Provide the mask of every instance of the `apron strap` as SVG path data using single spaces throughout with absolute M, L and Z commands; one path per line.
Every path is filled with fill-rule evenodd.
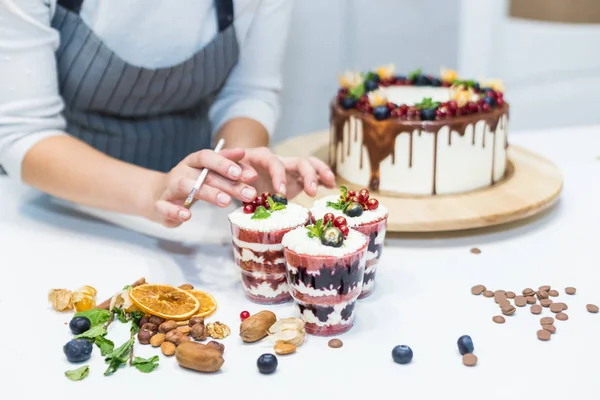
M 57 3 L 61 6 L 75 13 L 79 14 L 83 0 L 58 0 Z
M 219 32 L 221 32 L 228 28 L 233 22 L 234 16 L 234 9 L 233 0 L 215 0 L 215 5 L 217 13 L 217 19 Z

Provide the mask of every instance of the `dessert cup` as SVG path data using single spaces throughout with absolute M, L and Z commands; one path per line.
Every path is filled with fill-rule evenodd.
M 284 235 L 294 228 L 305 225 L 308 221 L 308 210 L 296 204 L 288 204 L 285 209 L 273 212 L 269 218 L 263 219 L 252 219 L 252 214 L 247 214 L 240 208 L 232 212 L 229 216 L 232 238 L 233 254 L 235 261 L 241 272 L 242 287 L 247 298 L 253 302 L 260 304 L 277 304 L 292 301 L 288 288 L 287 278 L 283 248 L 281 242 Z
M 351 329 L 354 323 L 356 302 L 361 292 L 366 260 L 368 241 L 364 235 L 357 231 L 350 231 L 342 247 L 331 247 L 321 244 L 320 238 L 308 238 L 306 228 L 302 227 L 291 231 L 284 236 L 283 242 L 290 292 L 305 323 L 307 333 L 319 336 L 330 336 L 342 334 Z
M 375 287 L 375 277 L 380 258 L 382 254 L 389 212 L 384 206 L 380 205 L 374 210 L 367 210 L 363 212 L 361 216 L 353 217 L 344 214 L 342 210 L 338 210 L 328 206 L 328 202 L 336 202 L 340 197 L 333 195 L 327 196 L 315 201 L 313 206 L 310 211 L 313 219 L 321 219 L 325 214 L 330 213 L 337 217 L 342 215 L 346 218 L 349 228 L 353 229 L 362 233 L 369 239 L 367 253 L 367 258 L 360 299 L 364 298 L 372 294 Z

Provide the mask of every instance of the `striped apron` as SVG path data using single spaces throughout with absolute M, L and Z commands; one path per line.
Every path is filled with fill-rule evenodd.
M 198 150 L 211 147 L 212 128 L 208 119 L 208 109 L 238 60 L 239 48 L 233 23 L 233 0 L 214 0 L 217 11 L 218 33 L 211 42 L 184 62 L 167 68 L 150 69 L 128 64 L 106 46 L 80 18 L 79 13 L 83 0 L 59 0 L 51 25 L 60 32 L 61 40 L 56 55 L 60 93 L 65 103 L 64 115 L 67 121 L 67 132 L 106 154 L 123 161 L 158 171 L 168 171 L 189 154 Z

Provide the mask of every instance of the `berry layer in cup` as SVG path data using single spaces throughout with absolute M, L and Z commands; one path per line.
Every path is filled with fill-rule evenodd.
M 247 298 L 254 302 L 261 304 L 275 304 L 291 301 L 287 283 L 285 261 L 281 242 L 284 235 L 291 230 L 299 226 L 304 226 L 308 220 L 308 210 L 295 204 L 288 204 L 285 209 L 272 212 L 268 218 L 260 219 L 253 219 L 253 214 L 244 213 L 241 207 L 229 215 L 232 237 L 233 256 L 242 273 L 242 285 Z
M 323 245 L 319 238 L 308 238 L 306 228 L 297 228 L 285 235 L 283 240 L 290 293 L 294 299 L 299 310 L 301 317 L 306 322 L 305 328 L 308 333 L 320 336 L 338 335 L 347 331 L 354 325 L 354 304 L 361 292 L 366 260 L 368 241 L 364 235 L 357 231 L 351 230 L 341 247 L 332 247 Z
M 347 215 L 341 210 L 332 207 L 327 204 L 337 202 L 340 198 L 335 195 L 327 196 L 315 201 L 310 211 L 313 219 L 322 219 L 325 214 L 330 213 L 336 217 L 341 216 L 345 217 L 349 227 L 362 233 L 369 238 L 369 243 L 367 253 L 367 261 L 362 288 L 362 292 L 359 298 L 364 298 L 370 295 L 374 291 L 376 270 L 383 250 L 383 245 L 386 233 L 387 220 L 389 213 L 388 209 L 381 204 L 374 210 L 364 210 L 360 216 L 354 217 Z

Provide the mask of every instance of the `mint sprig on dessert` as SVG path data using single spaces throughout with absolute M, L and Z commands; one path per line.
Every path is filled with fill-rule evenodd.
M 352 190 L 348 190 L 346 186 L 341 186 L 339 199 L 336 202 L 328 201 L 326 206 L 336 210 L 340 210 L 350 217 L 357 217 L 362 215 L 363 211 L 370 210 L 374 210 L 378 208 L 379 204 L 378 200 L 372 197 L 367 189 L 363 189 L 358 192 L 358 194 Z
M 306 226 L 307 231 L 307 236 L 310 238 L 318 238 L 323 245 L 333 247 L 342 247 L 344 240 L 348 237 L 349 231 L 346 219 L 342 216 L 335 217 L 332 213 L 326 213 L 323 218 L 315 221 L 314 224 Z
M 440 106 L 441 102 L 434 102 L 431 97 L 426 97 L 419 103 L 415 104 L 415 106 L 419 109 L 436 109 Z
M 288 202 L 286 197 L 282 194 L 276 193 L 272 195 L 266 191 L 250 202 L 244 203 L 243 212 L 247 214 L 253 214 L 251 219 L 265 219 L 270 217 L 273 212 L 285 209 Z

